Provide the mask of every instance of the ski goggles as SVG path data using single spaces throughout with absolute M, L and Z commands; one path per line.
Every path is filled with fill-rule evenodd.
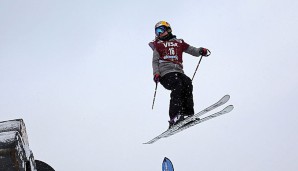
M 160 36 L 162 34 L 166 31 L 166 28 L 163 26 L 159 27 L 158 26 L 155 30 L 155 32 L 156 36 Z

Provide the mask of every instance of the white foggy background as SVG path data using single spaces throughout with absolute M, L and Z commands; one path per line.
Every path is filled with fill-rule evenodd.
M 283 170 L 296 171 L 298 167 L 297 105 L 298 85 L 297 73 L 298 17 L 298 2 L 293 0 L 245 0 L 211 1 L 179 0 L 167 1 L 122 1 L 68 0 L 42 0 L 0 0 L 0 120 L 23 118 L 27 129 L 30 146 L 36 159 L 47 162 L 56 170 L 132 170 L 146 171 L 161 170 L 161 164 L 164 157 L 170 158 L 176 171 L 188 170 L 193 171 L 197 170 L 212 171 L 216 170 L 243 171 Z M 233 104 L 235 109 L 230 113 L 191 128 L 173 136 L 150 145 L 143 144 L 167 129 L 169 97 L 170 92 L 159 85 L 153 112 L 151 108 L 155 84 L 152 80 L 152 51 L 147 43 L 154 39 L 154 25 L 161 20 L 167 20 L 172 26 L 173 34 L 195 47 L 205 47 L 211 50 L 211 56 L 203 59 L 193 82 L 194 90 L 195 111 L 198 112 L 221 98 L 224 94 L 230 94 L 232 99 L 226 104 Z M 191 77 L 200 59 L 184 54 L 185 73 Z

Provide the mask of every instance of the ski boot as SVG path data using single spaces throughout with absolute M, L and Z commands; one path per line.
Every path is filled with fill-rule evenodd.
M 195 112 L 192 110 L 187 110 L 184 108 L 182 108 L 182 112 L 181 112 L 185 119 L 188 117 L 192 117 L 193 116 Z
M 170 129 L 171 128 L 179 122 L 184 120 L 184 116 L 179 114 L 174 117 L 175 118 L 169 119 L 171 120 L 167 122 L 169 122 L 169 128 L 167 129 Z

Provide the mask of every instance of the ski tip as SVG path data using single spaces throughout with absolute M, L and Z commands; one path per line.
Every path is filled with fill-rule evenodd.
M 228 95 L 225 95 L 222 99 L 222 100 L 227 101 L 230 99 L 230 95 L 226 94 Z
M 234 108 L 234 106 L 232 105 L 228 105 L 227 108 L 226 106 L 224 110 L 227 112 L 229 112 L 233 110 Z
M 152 142 L 152 140 L 150 140 L 150 141 L 142 143 L 143 144 L 151 144 Z
M 149 141 L 141 144 L 151 144 L 155 142 L 154 140 L 151 140 Z
M 162 171 L 174 171 L 174 168 L 172 163 L 171 160 L 166 157 L 165 157 L 162 164 Z

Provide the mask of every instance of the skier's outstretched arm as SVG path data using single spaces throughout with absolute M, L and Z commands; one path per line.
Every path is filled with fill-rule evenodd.
M 207 58 L 208 49 L 202 47 L 198 48 L 191 46 L 189 46 L 184 52 L 194 56 L 198 56 L 197 57 L 201 55 L 204 56 L 206 56 Z

